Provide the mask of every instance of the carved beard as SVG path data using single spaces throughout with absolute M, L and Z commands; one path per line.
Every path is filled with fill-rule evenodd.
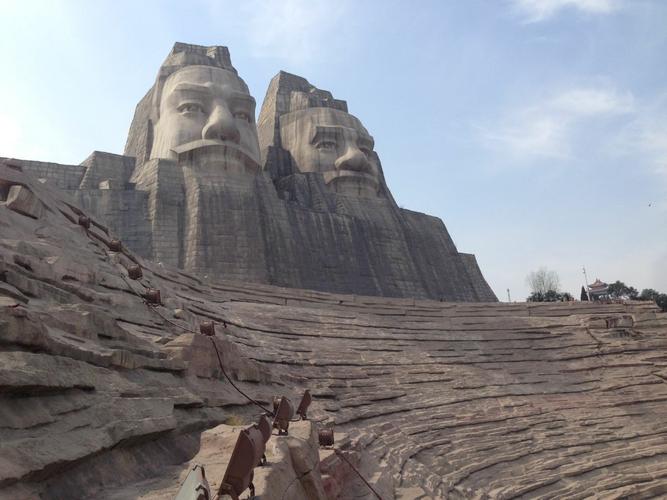
M 238 178 L 252 178 L 261 172 L 261 167 L 257 160 L 236 143 L 213 140 L 198 140 L 180 146 L 174 149 L 178 156 L 177 163 L 183 167 L 192 170 L 192 173 L 198 176 L 204 176 L 223 181 L 225 177 Z
M 261 170 L 259 163 L 235 143 L 210 140 L 200 140 L 177 147 L 178 164 L 182 169 L 185 195 L 184 232 L 184 268 L 203 273 L 215 266 L 220 257 L 215 255 L 216 249 L 224 248 L 226 235 L 233 227 L 234 222 L 228 218 L 228 213 L 221 209 L 240 202 L 247 211 L 246 201 L 254 203 L 253 189 Z M 246 194 L 239 197 L 240 192 Z

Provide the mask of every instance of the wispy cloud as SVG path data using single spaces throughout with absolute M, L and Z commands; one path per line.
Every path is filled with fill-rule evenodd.
M 343 18 L 349 10 L 349 0 L 342 0 L 335 2 L 326 2 L 322 0 L 250 0 L 240 4 L 238 16 L 242 21 L 236 27 L 245 37 L 254 56 L 281 59 L 291 64 L 300 65 L 310 62 L 318 55 L 326 52 L 325 48 L 341 38 L 343 29 L 346 25 Z M 228 6 L 221 7 L 220 2 L 210 2 L 211 14 L 225 20 L 229 17 Z
M 610 114 L 616 114 L 632 112 L 635 106 L 634 101 L 634 97 L 631 92 L 620 93 L 612 89 L 598 88 L 577 88 L 568 90 L 557 95 L 547 102 L 546 108 L 573 116 L 592 116 Z
M 635 159 L 639 156 L 649 162 L 649 167 L 667 181 L 667 91 L 657 97 L 641 104 L 632 119 L 616 134 L 615 141 L 616 149 L 613 153 L 617 155 Z
M 538 157 L 567 158 L 570 154 L 569 146 L 567 142 L 567 129 L 555 116 L 542 115 L 536 110 L 526 109 L 504 119 L 500 126 L 492 127 L 481 125 L 475 127 L 483 143 L 487 148 L 506 154 L 514 161 L 528 160 Z
M 525 23 L 532 23 L 544 21 L 554 16 L 564 9 L 572 9 L 589 14 L 608 14 L 618 9 L 620 6 L 619 0 L 511 0 L 512 8 L 522 19 Z
M 530 160 L 537 157 L 567 158 L 573 155 L 573 139 L 579 126 L 591 120 L 598 120 L 633 112 L 635 108 L 635 97 L 629 92 L 621 93 L 612 88 L 602 87 L 583 87 L 569 89 L 555 94 L 539 102 L 521 106 L 502 117 L 494 124 L 476 125 L 476 130 L 483 144 L 488 148 L 508 154 L 512 160 Z
M 651 153 L 653 157 L 653 164 L 656 172 L 663 176 L 667 179 L 667 123 L 663 123 L 659 128 L 647 128 L 642 131 L 639 137 L 639 147 L 644 150 Z

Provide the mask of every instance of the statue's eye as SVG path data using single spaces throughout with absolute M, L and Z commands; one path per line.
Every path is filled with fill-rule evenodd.
M 367 158 L 371 158 L 372 156 L 372 151 L 368 148 L 362 147 L 358 148 L 362 151 Z
M 336 143 L 335 143 L 331 141 L 320 141 L 316 146 L 318 150 L 323 151 L 334 151 L 336 148 Z
M 233 116 L 238 119 L 244 120 L 250 122 L 250 116 L 248 113 L 244 112 L 235 112 Z
M 188 102 L 190 103 L 185 103 L 181 104 L 178 108 L 178 111 L 183 114 L 192 113 L 203 113 L 203 108 L 200 104 L 196 103 L 194 103 Z

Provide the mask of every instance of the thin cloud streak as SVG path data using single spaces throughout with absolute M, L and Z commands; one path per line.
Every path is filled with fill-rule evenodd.
M 578 127 L 590 120 L 599 120 L 615 116 L 634 113 L 635 107 L 635 99 L 631 92 L 620 93 L 612 88 L 592 88 L 584 87 L 570 89 L 559 93 L 541 102 L 525 106 L 508 113 L 493 125 L 479 125 L 475 127 L 480 143 L 488 149 L 507 154 L 512 161 L 520 162 L 533 160 L 540 157 L 565 159 L 574 157 L 574 141 Z
M 250 0 L 239 5 L 223 4 L 212 0 L 207 3 L 214 22 L 227 27 L 230 23 L 230 11 L 239 10 L 232 15 L 239 20 L 233 28 L 243 37 L 252 55 L 259 58 L 269 58 L 281 60 L 291 65 L 298 66 L 313 62 L 319 54 L 330 52 L 327 47 L 340 36 L 341 27 L 345 24 L 343 19 L 349 11 L 350 4 L 348 0 L 343 0 L 333 3 L 320 0 Z
M 619 114 L 632 112 L 635 108 L 634 97 L 631 92 L 619 93 L 611 89 L 577 88 L 562 93 L 555 97 L 547 103 L 547 107 L 568 114 L 575 116 L 590 116 L 610 114 Z
M 525 110 L 505 119 L 504 123 L 498 127 L 491 128 L 483 126 L 475 126 L 477 132 L 483 146 L 488 149 L 507 154 L 512 161 L 519 161 L 533 159 L 540 157 L 565 159 L 571 156 L 566 136 L 566 128 L 563 123 L 551 116 L 540 116 L 536 110 Z
M 617 156 L 622 156 L 632 159 L 640 158 L 646 161 L 654 173 L 660 176 L 667 183 L 667 91 L 657 98 L 643 103 L 638 109 L 631 120 L 620 130 L 615 139 L 616 149 L 613 153 Z M 654 206 L 662 207 L 663 212 L 667 207 L 667 202 L 658 203 Z
M 513 9 L 522 19 L 524 23 L 535 23 L 548 20 L 558 14 L 561 10 L 568 9 L 573 9 L 586 14 L 609 14 L 621 8 L 618 0 L 511 0 Z

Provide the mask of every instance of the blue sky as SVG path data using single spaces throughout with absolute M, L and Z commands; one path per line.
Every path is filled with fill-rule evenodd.
M 301 75 L 345 101 L 374 137 L 390 189 L 401 206 L 442 217 L 460 251 L 475 253 L 487 279 L 501 300 L 509 287 L 514 300 L 528 295 L 525 276 L 542 265 L 559 273 L 563 288 L 578 296 L 584 264 L 591 279 L 622 280 L 639 288 L 653 287 L 667 292 L 667 2 L 660 0 L 602 0 L 330 1 L 300 0 L 227 2 L 223 1 L 95 1 L 41 2 L 0 0 L 0 48 L 4 60 L 0 91 L 0 155 L 77 164 L 93 150 L 121 153 L 134 107 L 153 82 L 158 67 L 175 41 L 229 46 L 233 62 L 260 106 L 270 78 L 281 69 Z

